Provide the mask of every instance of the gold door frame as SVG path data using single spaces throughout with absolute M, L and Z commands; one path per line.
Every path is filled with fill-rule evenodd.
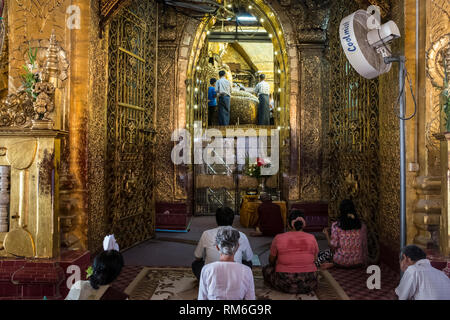
M 277 15 L 269 5 L 263 1 L 241 0 L 240 4 L 247 7 L 252 6 L 252 12 L 258 19 L 262 19 L 264 28 L 272 34 L 272 40 L 274 53 L 274 73 L 277 80 L 276 87 L 274 87 L 274 97 L 276 97 L 276 107 L 274 111 L 275 124 L 279 129 L 279 147 L 280 145 L 278 183 L 280 189 L 285 190 L 281 188 L 283 172 L 287 171 L 289 166 L 285 161 L 290 153 L 290 146 L 287 142 L 290 136 L 290 106 L 291 102 L 290 95 L 290 74 L 288 54 L 283 29 Z M 207 48 L 207 33 L 214 25 L 217 22 L 214 17 L 206 17 L 199 25 L 195 34 L 190 57 L 188 62 L 186 82 L 186 127 L 191 135 L 191 145 L 194 146 L 194 121 L 201 121 L 203 128 L 207 128 L 207 118 L 203 116 L 206 114 L 207 106 L 207 98 L 202 94 L 202 90 L 206 91 L 209 83 L 207 78 L 202 78 L 204 67 L 201 63 L 205 60 L 204 55 L 208 53 Z M 241 128 L 264 129 L 271 129 L 272 127 L 252 125 L 246 125 Z M 288 194 L 284 194 L 283 198 L 288 199 Z M 192 188 L 195 194 L 195 184 Z M 225 137 L 225 129 L 219 129 L 223 131 Z M 281 111 L 276 111 L 279 106 Z M 195 152 L 191 152 L 192 157 Z
M 330 71 L 330 99 L 329 122 L 329 161 L 330 191 L 329 214 L 331 218 L 336 218 L 339 214 L 339 204 L 344 199 L 349 198 L 354 201 L 357 212 L 368 227 L 368 235 L 369 257 L 373 263 L 379 258 L 378 238 L 379 180 L 380 167 L 379 152 L 379 110 L 378 79 L 370 80 L 364 79 L 355 72 L 348 62 L 341 47 L 339 35 L 339 25 L 342 18 L 358 9 L 358 4 L 349 5 L 348 1 L 339 0 L 332 3 L 329 31 L 329 44 L 328 59 L 332 64 Z
M 153 236 L 155 231 L 155 220 L 153 187 L 154 183 L 153 151 L 156 108 L 156 98 L 157 24 L 157 4 L 153 1 L 140 1 L 136 0 L 116 14 L 107 26 L 108 46 L 107 129 L 106 178 L 107 203 L 106 208 L 109 230 L 114 233 L 121 248 L 128 248 Z

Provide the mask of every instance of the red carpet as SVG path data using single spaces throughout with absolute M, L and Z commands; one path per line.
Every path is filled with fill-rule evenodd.
M 124 266 L 118 278 L 113 282 L 112 286 L 117 289 L 123 292 L 128 286 L 136 277 L 143 268 L 143 266 Z
M 394 290 L 398 286 L 400 279 L 400 275 L 396 273 L 391 269 L 385 265 L 381 264 L 380 266 L 381 274 L 381 289 L 367 289 L 367 280 L 371 274 L 366 274 L 366 268 L 350 269 L 340 269 L 335 267 L 328 270 L 334 278 L 339 284 L 349 297 L 352 300 L 398 300 Z

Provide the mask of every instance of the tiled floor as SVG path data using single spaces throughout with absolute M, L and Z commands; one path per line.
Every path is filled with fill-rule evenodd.
M 193 254 L 196 243 L 199 239 L 203 231 L 212 228 L 216 227 L 215 217 L 211 216 L 206 216 L 202 217 L 194 217 L 191 223 L 190 231 L 186 233 L 175 233 L 157 232 L 156 237 L 146 242 L 132 248 L 124 252 L 125 266 L 119 278 L 112 284 L 119 289 L 125 290 L 131 282 L 137 275 L 144 266 L 171 266 L 190 267 L 194 257 Z M 366 273 L 366 269 L 340 269 L 334 268 L 329 270 L 332 275 L 352 300 L 386 300 L 397 299 L 394 290 L 399 282 L 399 275 L 384 265 L 381 265 L 381 290 L 369 290 L 366 284 L 367 280 L 370 275 Z M 268 255 L 272 237 L 250 237 L 248 233 L 254 229 L 241 228 L 237 215 L 234 226 L 247 235 L 254 253 L 257 255 L 262 265 L 268 264 Z M 318 241 L 320 249 L 323 250 L 327 248 L 327 242 L 318 234 Z
M 213 228 L 217 226 L 214 216 L 199 216 L 192 219 L 189 233 L 156 232 L 156 237 L 123 252 L 124 259 L 126 265 L 143 266 L 175 266 L 186 267 L 190 266 L 194 258 L 194 252 L 197 242 L 200 238 L 203 231 Z M 233 226 L 246 235 L 253 251 L 258 257 L 262 265 L 266 265 L 268 262 L 269 250 L 273 237 L 250 237 L 249 233 L 255 229 L 248 228 L 241 228 L 239 220 L 239 216 L 236 216 Z M 319 234 L 318 242 L 320 250 L 327 249 L 327 243 L 322 234 Z

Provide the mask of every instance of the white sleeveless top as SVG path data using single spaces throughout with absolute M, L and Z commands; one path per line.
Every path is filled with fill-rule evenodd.
M 105 285 L 101 286 L 97 289 L 92 288 L 89 281 L 85 281 L 79 280 L 72 286 L 65 300 L 100 300 L 100 299 L 110 286 L 111 285 Z

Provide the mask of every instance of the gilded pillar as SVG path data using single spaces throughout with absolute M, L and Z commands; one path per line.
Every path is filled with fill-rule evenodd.
M 176 166 L 171 159 L 171 151 L 175 144 L 171 139 L 172 132 L 176 129 L 186 127 L 186 113 L 184 108 L 186 104 L 186 85 L 184 81 L 187 71 L 189 54 L 193 51 L 192 45 L 197 25 L 184 16 L 177 13 L 171 8 L 161 6 L 159 13 L 160 18 L 158 33 L 158 62 L 157 71 L 158 91 L 156 141 L 157 164 L 155 164 L 155 182 L 156 202 L 175 202 L 187 199 L 187 171 L 186 167 Z M 193 33 L 183 33 L 184 28 L 189 28 Z
M 440 249 L 441 253 L 445 256 L 450 256 L 450 226 L 449 222 L 450 218 L 450 132 L 446 132 L 441 140 L 442 163 L 445 164 L 445 168 L 443 165 L 443 174 L 445 170 L 445 174 L 442 180 L 442 211 L 439 217 L 441 221 L 437 221 L 440 225 L 440 229 L 437 231 L 440 231 Z
M 71 237 L 75 243 L 80 239 L 79 246 L 85 247 L 87 239 L 87 194 L 86 190 L 87 180 L 87 113 L 89 84 L 86 80 L 89 73 L 88 66 L 90 18 L 91 14 L 90 0 L 69 0 L 40 2 L 29 0 L 20 1 L 13 0 L 8 2 L 9 41 L 8 45 L 9 53 L 9 92 L 14 93 L 21 87 L 21 80 L 20 76 L 23 72 L 22 66 L 28 62 L 28 53 L 30 49 L 37 52 L 37 68 L 43 70 L 42 76 L 49 76 L 49 81 L 55 85 L 55 112 L 51 115 L 54 122 L 54 128 L 70 133 L 61 140 L 62 157 L 61 162 L 62 180 L 71 183 L 64 183 L 62 191 L 63 195 L 62 203 L 64 215 L 62 220 L 64 233 L 61 238 L 67 239 L 67 233 L 69 229 L 73 232 Z M 51 33 L 55 35 L 50 38 Z
M 435 223 L 439 228 L 435 231 L 439 233 L 440 250 L 443 255 L 449 256 L 450 252 L 450 223 L 449 225 L 450 217 L 450 133 L 446 130 L 445 125 L 446 121 L 450 121 L 445 119 L 444 113 L 442 111 L 441 118 L 441 130 L 445 133 L 435 135 L 436 139 L 440 139 L 442 172 L 441 188 L 442 200 L 442 210 Z M 445 37 L 443 43 L 447 43 L 443 47 L 441 52 L 443 61 L 445 59 L 446 72 L 448 76 L 450 73 L 450 37 L 448 34 L 446 40 Z M 438 86 L 439 90 L 443 90 L 445 85 L 443 82 L 442 86 Z M 443 103 L 446 98 L 443 97 L 441 102 Z M 435 84 L 441 84 L 440 82 Z M 448 83 L 447 85 L 447 91 L 448 89 Z
M 299 156 L 299 165 L 298 169 L 299 185 L 299 200 L 304 201 L 320 201 L 328 198 L 322 188 L 323 184 L 322 179 L 323 150 L 325 144 L 323 140 L 323 119 L 325 110 L 325 88 L 324 84 L 325 80 L 324 73 L 326 63 L 323 56 L 324 48 L 324 44 L 301 44 L 298 48 L 300 57 L 299 66 L 300 77 L 299 82 L 300 94 L 299 101 L 300 113 L 299 117 L 300 125 L 300 130 L 299 145 L 293 145 Z
M 417 126 L 418 136 L 416 141 L 417 155 L 419 166 L 415 183 L 417 194 L 413 219 L 414 227 L 409 226 L 410 230 L 416 230 L 413 242 L 425 248 L 446 250 L 446 240 L 442 237 L 448 234 L 445 224 L 445 213 L 447 193 L 447 150 L 446 142 L 442 134 L 444 126 L 440 113 L 440 95 L 443 83 L 443 59 L 449 40 L 448 34 L 450 27 L 448 18 L 449 12 L 445 0 L 420 1 L 419 10 L 419 21 L 418 36 L 419 42 L 416 50 L 406 50 L 406 57 L 415 62 L 417 66 L 416 75 L 418 111 Z M 410 110 L 414 107 L 411 98 L 407 103 Z M 406 30 L 412 23 L 406 23 Z M 407 5 L 404 10 L 408 10 Z
M 286 8 L 286 14 L 290 17 L 290 22 L 295 28 L 297 45 L 287 48 L 289 56 L 295 56 L 289 51 L 297 49 L 298 61 L 290 61 L 291 72 L 290 87 L 291 102 L 290 107 L 291 139 L 290 143 L 289 168 L 289 181 L 288 200 L 293 201 L 326 201 L 328 197 L 324 167 L 324 142 L 327 125 L 325 114 L 328 112 L 327 83 L 326 71 L 328 66 L 325 57 L 325 42 L 327 38 L 327 33 L 330 10 L 330 2 L 325 0 L 317 1 L 300 1 L 296 2 L 287 0 L 280 2 L 281 6 Z

